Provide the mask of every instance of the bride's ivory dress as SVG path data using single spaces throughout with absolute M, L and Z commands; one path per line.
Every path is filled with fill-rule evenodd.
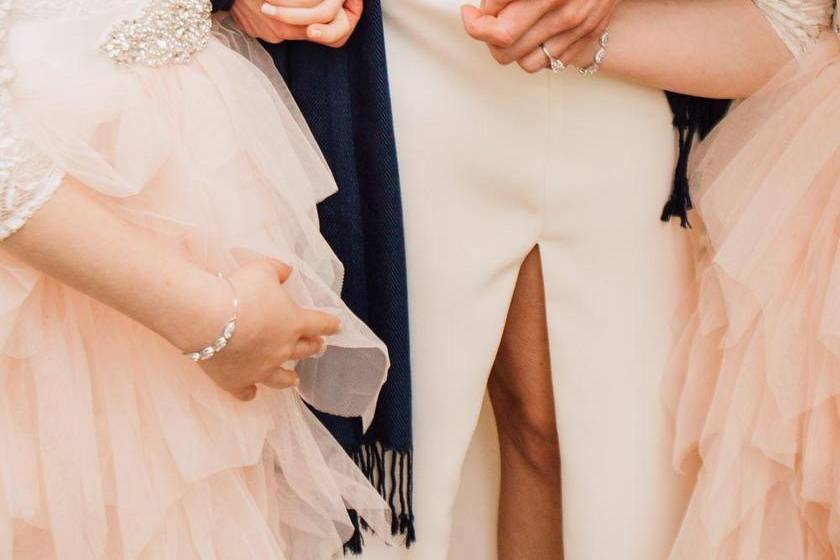
M 495 356 L 520 262 L 536 243 L 540 246 L 544 271 L 555 398 L 562 463 L 565 544 L 567 557 L 576 560 L 653 560 L 667 557 L 691 492 L 692 478 L 676 475 L 671 465 L 672 425 L 662 401 L 662 380 L 673 344 L 672 321 L 693 280 L 689 233 L 657 220 L 670 191 L 677 141 L 665 93 L 599 75 L 588 78 L 574 73 L 525 75 L 517 66 L 499 67 L 490 57 L 486 46 L 467 37 L 460 22 L 459 3 L 452 0 L 383 0 L 386 41 L 406 225 L 413 374 L 415 458 L 415 508 L 418 542 L 409 552 L 392 551 L 380 557 L 405 556 L 419 560 L 493 557 L 495 494 L 492 477 L 498 460 L 491 440 L 476 441 L 462 477 L 464 462 L 479 416 L 489 370 Z M 805 41 L 826 24 L 826 0 L 800 4 L 769 0 L 761 3 L 776 28 L 791 41 Z M 453 511 L 460 515 L 452 540 Z M 478 434 L 493 434 L 485 424 Z M 454 504 L 463 479 L 460 501 Z

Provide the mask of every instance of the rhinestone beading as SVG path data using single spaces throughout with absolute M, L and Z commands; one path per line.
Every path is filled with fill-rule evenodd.
M 599 38 L 599 48 L 594 56 L 593 63 L 586 67 L 578 69 L 579 73 L 586 76 L 590 76 L 596 74 L 599 70 L 605 59 L 607 54 L 607 48 L 609 40 L 609 33 L 606 29 Z
M 192 56 L 206 46 L 210 38 L 212 25 L 211 18 L 212 6 L 210 0 L 153 0 L 137 18 L 121 22 L 112 29 L 101 48 L 116 64 L 141 64 L 155 67 L 170 64 L 181 64 L 189 62 Z

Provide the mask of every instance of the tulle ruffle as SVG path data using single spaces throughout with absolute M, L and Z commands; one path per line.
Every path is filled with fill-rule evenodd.
M 829 33 L 808 57 L 788 65 L 764 90 L 737 106 L 695 154 L 692 178 L 698 210 L 703 222 L 694 234 L 697 253 L 697 283 L 678 328 L 681 333 L 666 382 L 666 400 L 676 419 L 675 464 L 686 470 L 699 458 L 698 482 L 671 557 L 675 560 L 814 560 L 840 557 L 840 244 L 840 41 Z
M 96 47 L 112 24 L 135 14 L 143 2 L 116 2 L 76 19 L 31 19 L 14 25 L 9 35 L 9 57 L 18 74 L 12 90 L 14 126 L 66 172 L 116 211 L 208 271 L 228 272 L 253 259 L 268 256 L 289 263 L 295 271 L 285 286 L 300 305 L 334 312 L 342 320 L 343 332 L 329 339 L 325 356 L 299 364 L 301 391 L 260 389 L 255 401 L 243 404 L 222 392 L 193 364 L 159 337 L 124 317 L 7 256 L 0 256 L 0 558 L 51 559 L 172 558 L 327 559 L 338 553 L 354 532 L 346 509 L 355 509 L 375 531 L 388 536 L 390 524 L 385 503 L 300 398 L 335 415 L 370 415 L 389 364 L 384 344 L 340 301 L 342 267 L 319 233 L 315 203 L 335 190 L 330 174 L 293 106 L 285 99 L 279 76 L 268 78 L 227 44 L 255 57 L 267 56 L 242 38 L 218 27 L 212 41 L 188 64 L 155 69 L 137 66 L 115 67 Z

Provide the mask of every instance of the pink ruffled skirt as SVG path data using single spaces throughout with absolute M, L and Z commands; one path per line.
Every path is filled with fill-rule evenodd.
M 260 389 L 254 402 L 239 402 L 217 388 L 198 367 L 156 335 L 114 311 L 7 256 L 0 254 L 0 557 L 25 560 L 186 559 L 322 560 L 336 556 L 353 531 L 346 509 L 356 509 L 371 527 L 385 536 L 391 529 L 386 505 L 301 399 L 339 416 L 370 415 L 388 367 L 387 349 L 339 299 L 343 269 L 319 233 L 315 203 L 336 190 L 330 174 L 276 74 L 268 78 L 240 53 L 250 55 L 269 72 L 271 64 L 255 45 L 221 28 L 190 63 L 159 68 L 114 65 L 97 47 L 113 24 L 136 14 L 145 2 L 114 1 L 95 13 L 64 18 L 54 15 L 15 22 L 9 37 L 9 60 L 18 72 L 12 91 L 14 125 L 43 152 L 110 207 L 208 271 L 229 272 L 247 261 L 266 255 L 291 264 L 295 272 L 285 286 L 299 304 L 336 313 L 344 325 L 322 358 L 300 364 L 301 390 Z
M 684 469 L 699 459 L 698 482 L 671 556 L 672 560 L 820 560 L 840 557 L 840 197 L 840 40 L 831 32 L 806 58 L 790 64 L 764 89 L 735 108 L 695 155 L 692 178 L 701 223 L 694 231 L 698 257 L 696 291 L 679 326 L 681 334 L 666 383 L 666 400 L 676 418 L 675 464 Z

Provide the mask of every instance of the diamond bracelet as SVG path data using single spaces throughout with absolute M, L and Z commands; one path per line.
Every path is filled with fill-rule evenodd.
M 598 72 L 606 57 L 609 38 L 609 33 L 606 29 L 601 35 L 599 39 L 599 47 L 594 57 L 593 63 L 586 67 L 577 69 L 583 75 L 590 76 Z
M 191 352 L 184 352 L 192 361 L 196 362 L 209 360 L 225 348 L 234 334 L 239 311 L 239 299 L 235 287 L 231 281 L 220 272 L 216 275 L 227 282 L 233 295 L 233 314 L 225 324 L 219 337 L 210 345 L 200 350 Z

